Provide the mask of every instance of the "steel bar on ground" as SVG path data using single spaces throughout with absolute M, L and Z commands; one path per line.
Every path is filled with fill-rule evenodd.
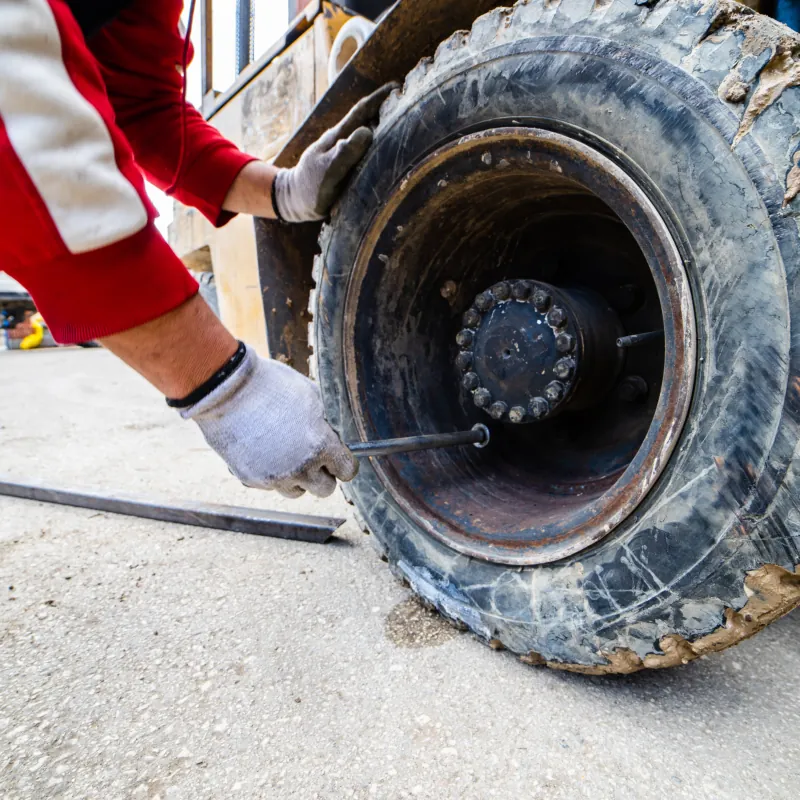
M 458 446 L 472 444 L 483 448 L 489 441 L 490 435 L 488 429 L 480 423 L 469 430 L 451 433 L 432 434 L 370 442 L 351 443 L 346 445 L 356 458 L 379 456 L 445 447 Z
M 617 348 L 627 348 L 648 342 L 654 340 L 663 338 L 664 334 L 664 330 L 660 330 L 624 336 L 617 339 Z
M 191 503 L 181 506 L 168 505 L 130 497 L 113 497 L 47 487 L 0 481 L 0 495 L 70 506 L 161 521 L 298 541 L 303 541 L 322 544 L 328 541 L 332 535 L 346 520 L 339 518 L 329 518 L 241 507 L 201 503 Z

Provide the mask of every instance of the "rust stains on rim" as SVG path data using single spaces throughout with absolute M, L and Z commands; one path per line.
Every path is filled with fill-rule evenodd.
M 360 389 L 355 333 L 361 288 L 381 235 L 411 191 L 452 158 L 474 155 L 477 160 L 495 144 L 513 144 L 520 154 L 519 163 L 524 166 L 525 153 L 546 154 L 559 169 L 607 204 L 620 218 L 643 251 L 657 288 L 665 330 L 664 376 L 654 417 L 638 452 L 610 488 L 587 505 L 578 523 L 533 544 L 519 540 L 489 547 L 485 539 L 451 527 L 445 530 L 422 513 L 407 486 L 398 486 L 389 467 L 382 459 L 371 462 L 382 484 L 404 512 L 432 536 L 460 553 L 484 560 L 520 566 L 548 563 L 573 555 L 607 536 L 633 513 L 657 481 L 676 446 L 690 407 L 696 362 L 696 333 L 689 283 L 680 255 L 669 229 L 642 188 L 612 160 L 587 144 L 561 134 L 537 128 L 501 127 L 470 134 L 440 147 L 415 167 L 399 182 L 387 203 L 375 215 L 363 239 L 349 280 L 344 312 L 344 361 L 348 397 L 359 436 L 368 440 L 367 414 Z

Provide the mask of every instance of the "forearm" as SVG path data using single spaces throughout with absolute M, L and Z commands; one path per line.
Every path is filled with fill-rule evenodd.
M 272 199 L 273 182 L 279 169 L 263 161 L 252 161 L 243 167 L 233 182 L 226 196 L 222 206 L 224 210 L 236 213 L 242 213 L 260 217 L 273 218 L 277 216 L 273 208 Z
M 238 343 L 198 294 L 177 308 L 140 326 L 100 339 L 104 346 L 140 374 L 167 397 L 179 399 L 186 396 L 208 379 L 235 353 Z
M 102 339 L 103 345 L 139 373 L 168 398 L 186 401 L 178 406 L 182 417 L 195 421 L 209 444 L 225 461 L 231 472 L 249 487 L 278 490 L 287 497 L 297 497 L 307 491 L 319 496 L 329 496 L 335 489 L 336 479 L 351 480 L 359 469 L 356 460 L 324 418 L 319 390 L 310 380 L 284 364 L 257 356 L 253 350 L 242 349 L 242 358 L 227 374 L 215 375 L 234 355 L 240 346 L 198 294 L 179 307 L 143 325 Z M 202 386 L 201 397 L 187 397 Z M 210 387 L 202 387 L 214 376 Z

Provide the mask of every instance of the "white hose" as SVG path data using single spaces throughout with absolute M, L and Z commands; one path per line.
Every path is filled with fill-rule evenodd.
M 336 78 L 349 61 L 364 44 L 376 27 L 374 23 L 363 17 L 357 16 L 349 20 L 343 25 L 335 39 L 330 52 L 328 67 L 328 75 L 329 85 L 333 83 Z

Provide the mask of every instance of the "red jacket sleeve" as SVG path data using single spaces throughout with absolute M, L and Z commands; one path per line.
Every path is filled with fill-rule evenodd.
M 136 0 L 88 42 L 89 48 L 99 62 L 109 97 L 116 115 L 116 121 L 132 147 L 137 163 L 151 182 L 165 191 L 175 182 L 181 155 L 182 127 L 183 131 L 183 159 L 174 189 L 170 193 L 182 203 L 196 208 L 216 226 L 224 225 L 234 214 L 222 210 L 222 203 L 240 169 L 255 158 L 242 152 L 211 125 L 188 103 L 184 106 L 182 91 L 182 67 L 184 40 L 178 28 L 183 0 Z
M 177 307 L 197 292 L 198 285 L 152 224 L 156 212 L 148 202 L 143 179 L 128 142 L 118 127 L 98 66 L 68 5 L 62 0 L 51 0 L 47 3 L 16 2 L 10 30 L 0 50 L 0 60 L 12 65 L 26 64 L 0 92 L 0 265 L 28 289 L 58 342 L 70 343 L 107 336 L 145 323 Z

